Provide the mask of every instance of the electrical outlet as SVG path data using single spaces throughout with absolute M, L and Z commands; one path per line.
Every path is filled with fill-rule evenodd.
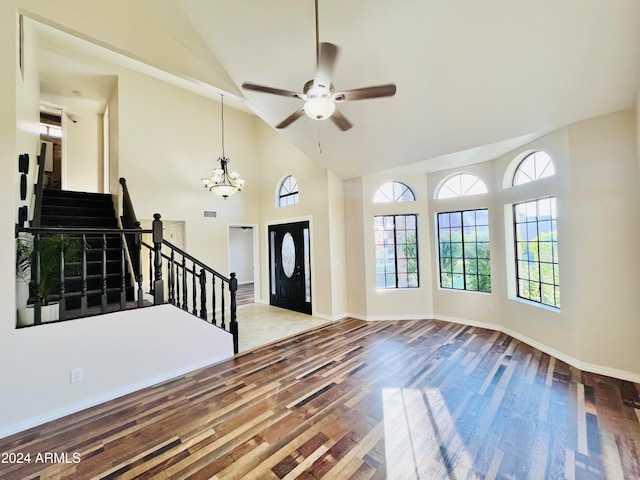
M 70 370 L 70 382 L 73 383 L 81 382 L 83 379 L 83 369 L 81 368 L 78 368 Z
M 494 311 L 493 305 L 489 305 L 488 308 L 489 313 L 493 313 Z

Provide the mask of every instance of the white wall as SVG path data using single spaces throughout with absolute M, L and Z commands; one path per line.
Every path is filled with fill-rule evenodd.
M 94 318 L 89 321 L 66 322 L 16 330 L 15 275 L 13 268 L 0 269 L 0 326 L 0 437 L 104 400 L 231 356 L 232 352 L 231 336 L 170 306 L 155 307 L 132 312 L 122 312 Z M 14 224 L 17 217 L 18 195 L 17 153 L 29 153 L 32 157 L 31 171 L 35 172 L 35 160 L 38 142 L 39 95 L 37 69 L 33 62 L 35 45 L 32 32 L 26 31 L 24 80 L 17 64 L 18 39 L 16 1 L 7 0 L 0 3 L 0 58 L 3 68 L 0 72 L 0 98 L 4 111 L 0 118 L 0 158 L 6 171 L 13 174 L 0 176 L 0 239 L 0 251 L 15 253 Z M 84 368 L 85 381 L 70 385 L 69 372 L 71 368 Z
M 63 141 L 66 142 L 66 162 L 64 166 L 63 176 L 66 180 L 63 185 L 63 189 L 90 192 L 102 192 L 102 121 L 102 116 L 89 110 L 83 111 L 77 109 L 73 112 L 81 118 L 77 123 L 66 121 Z
M 362 201 L 364 256 L 367 291 L 366 298 L 366 319 L 402 318 L 406 319 L 421 318 L 431 318 L 434 312 L 433 302 L 431 270 L 431 221 L 428 214 L 429 201 L 425 175 L 371 175 L 363 178 Z M 374 216 L 390 214 L 418 214 L 418 241 L 419 287 L 402 289 L 376 289 L 376 283 L 374 237 Z M 404 183 L 412 189 L 416 197 L 416 202 L 374 203 L 373 199 L 377 189 L 389 181 L 396 181 Z M 350 251 L 363 248 L 362 244 L 349 243 Z M 352 225 L 351 219 L 347 219 L 347 224 Z
M 233 342 L 230 334 L 170 305 L 158 306 L 94 317 L 87 321 L 78 321 L 50 324 L 11 331 L 11 343 L 3 346 L 3 391 L 0 403 L 0 437 L 16 432 L 183 374 L 233 356 Z M 70 369 L 83 368 L 84 381 L 70 384 Z
M 640 253 L 635 246 L 640 219 L 638 215 L 638 171 L 635 110 L 628 110 L 595 118 L 555 131 L 495 161 L 464 168 L 480 176 L 487 184 L 490 194 L 462 199 L 435 201 L 432 213 L 453 209 L 490 207 L 492 294 L 482 294 L 434 289 L 436 316 L 474 322 L 500 329 L 581 368 L 623 378 L 640 379 L 640 354 L 635 341 L 640 337 L 640 328 L 634 320 L 640 305 L 635 291 L 639 281 Z M 557 198 L 561 299 L 561 310 L 554 310 L 515 298 L 513 283 L 506 273 L 514 270 L 510 232 L 512 228 L 510 212 L 512 203 L 554 194 Z M 503 188 L 506 170 L 527 153 L 542 149 L 553 158 L 556 176 L 517 187 Z M 429 182 L 432 192 L 441 179 L 460 169 L 429 174 Z
M 332 174 L 325 169 L 317 167 L 311 160 L 273 131 L 273 128 L 257 120 L 258 155 L 256 159 L 260 174 L 260 180 L 256 182 L 259 192 L 260 225 L 262 230 L 260 247 L 261 255 L 260 267 L 262 287 L 260 292 L 263 299 L 268 299 L 269 278 L 268 273 L 268 244 L 267 225 L 271 223 L 287 223 L 292 221 L 309 220 L 311 235 L 312 307 L 314 315 L 330 319 L 342 318 L 346 309 L 342 295 L 338 290 L 344 279 L 339 279 L 345 255 L 339 242 L 332 242 L 332 222 L 337 226 L 341 213 L 343 200 L 334 187 L 330 188 Z M 294 175 L 298 181 L 299 189 L 299 204 L 275 208 L 275 191 L 281 180 L 288 175 Z M 333 265 L 331 260 L 334 256 L 339 265 Z

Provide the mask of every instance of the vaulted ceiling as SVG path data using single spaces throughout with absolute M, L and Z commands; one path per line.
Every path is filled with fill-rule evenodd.
M 640 66 L 640 4 L 639 0 L 544 0 L 532 1 L 494 0 L 398 0 L 319 0 L 319 39 L 341 47 L 332 81 L 337 90 L 389 83 L 398 85 L 395 97 L 342 103 L 338 108 L 355 126 L 343 133 L 331 122 L 301 118 L 279 133 L 319 164 L 346 178 L 400 167 L 412 171 L 430 171 L 494 158 L 546 132 L 583 119 L 634 106 L 639 92 Z M 143 40 L 146 27 L 158 29 L 198 63 L 200 82 L 244 98 L 244 105 L 272 127 L 303 105 L 301 100 L 241 90 L 242 82 L 251 82 L 299 92 L 315 72 L 314 0 L 139 0 L 133 3 L 137 15 L 147 23 L 138 26 Z M 165 65 L 155 64 L 179 76 L 185 73 L 166 51 Z

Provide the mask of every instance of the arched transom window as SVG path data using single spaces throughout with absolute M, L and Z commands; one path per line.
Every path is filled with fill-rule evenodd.
M 516 169 L 513 179 L 512 185 L 515 186 L 520 185 L 554 175 L 555 173 L 554 165 L 550 157 L 547 153 L 540 151 L 536 151 L 526 156 L 520 163 Z
M 289 175 L 283 179 L 280 185 L 278 192 L 278 197 L 277 206 L 280 207 L 289 205 L 298 204 L 299 200 L 299 196 L 298 183 L 296 179 L 293 175 Z
M 480 194 L 488 193 L 487 187 L 481 179 L 475 175 L 468 173 L 462 173 L 454 175 L 444 182 L 439 189 L 436 196 L 437 199 L 442 199 L 466 196 Z
M 404 202 L 408 202 L 415 201 L 415 196 L 412 190 L 406 185 L 400 182 L 387 182 L 378 189 L 374 197 L 374 203 Z

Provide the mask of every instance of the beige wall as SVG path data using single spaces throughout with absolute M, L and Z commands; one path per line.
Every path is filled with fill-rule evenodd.
M 89 110 L 85 111 L 76 109 L 75 113 L 82 118 L 76 123 L 67 120 L 65 128 L 66 160 L 62 177 L 66 180 L 63 184 L 63 189 L 91 192 L 102 192 L 102 116 Z
M 0 437 L 47 421 L 228 357 L 233 353 L 231 336 L 169 306 L 95 317 L 91 322 L 66 322 L 16 330 L 15 275 L 13 268 L 0 269 L 1 284 L 5 287 L 0 290 L 0 377 L 2 381 L 0 400 Z M 6 171 L 12 174 L 0 176 L 0 205 L 0 250 L 15 253 L 14 225 L 17 215 L 18 189 L 17 155 L 26 152 L 32 156 L 31 172 L 36 172 L 35 161 L 38 142 L 38 116 L 39 94 L 37 70 L 34 60 L 35 38 L 30 30 L 25 32 L 25 74 L 23 78 L 17 65 L 17 13 L 15 1 L 2 1 L 0 6 L 0 61 L 4 67 L 0 71 L 0 98 L 4 111 L 0 118 L 0 157 Z M 70 384 L 71 368 L 84 368 L 85 379 L 82 383 Z
M 344 260 L 345 254 L 340 237 L 343 202 L 341 192 L 336 185 L 337 179 L 332 173 L 313 164 L 310 159 L 293 146 L 289 144 L 262 121 L 256 119 L 258 146 L 256 161 L 260 174 L 260 180 L 255 183 L 259 189 L 260 235 L 260 244 L 261 258 L 260 269 L 262 280 L 261 298 L 268 302 L 268 242 L 267 229 L 269 224 L 286 223 L 309 219 L 311 234 L 312 306 L 314 315 L 332 319 L 341 318 L 345 313 L 346 307 L 342 286 L 344 282 Z M 288 175 L 295 175 L 299 186 L 299 204 L 276 208 L 275 204 L 276 190 L 282 179 Z
M 354 254 L 357 258 L 362 250 L 362 261 L 364 269 L 364 285 L 360 286 L 350 284 L 350 288 L 358 297 L 357 301 L 350 300 L 350 304 L 362 313 L 361 303 L 364 289 L 365 318 L 370 320 L 390 318 L 431 318 L 434 312 L 433 302 L 430 253 L 432 240 L 432 227 L 428 212 L 429 199 L 427 193 L 426 175 L 370 175 L 362 179 L 360 200 L 354 197 L 360 186 L 354 181 L 348 182 L 346 190 L 349 201 L 355 201 L 355 205 L 351 205 L 346 209 L 348 216 L 345 223 L 351 228 L 362 230 L 350 232 L 347 247 L 348 255 Z M 420 282 L 419 288 L 397 289 L 376 289 L 374 237 L 373 221 L 375 215 L 404 214 L 414 214 L 418 214 L 418 247 Z M 416 195 L 416 202 L 384 203 L 374 203 L 373 198 L 378 188 L 388 181 L 399 181 L 409 186 Z M 355 316 L 360 316 L 357 312 L 349 312 Z M 351 217 L 361 215 L 360 219 Z

